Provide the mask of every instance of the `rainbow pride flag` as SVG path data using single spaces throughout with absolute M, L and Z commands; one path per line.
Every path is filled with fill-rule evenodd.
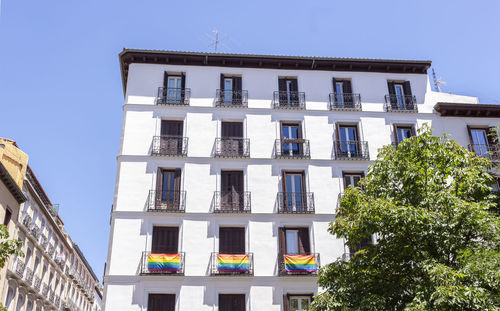
M 148 270 L 153 272 L 172 271 L 180 271 L 180 266 L 181 254 L 148 254 Z
M 249 272 L 250 267 L 249 262 L 249 258 L 248 254 L 246 255 L 224 254 L 218 254 L 217 261 L 218 272 L 239 272 L 243 273 L 245 272 Z
M 292 273 L 312 273 L 317 271 L 317 267 L 316 262 L 315 255 L 284 255 L 285 265 L 285 271 Z

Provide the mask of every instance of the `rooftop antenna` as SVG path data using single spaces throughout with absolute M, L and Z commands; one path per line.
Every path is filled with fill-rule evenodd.
M 438 78 L 436 78 L 436 74 L 434 68 L 432 68 L 432 74 L 434 85 L 435 90 L 439 92 L 442 92 L 440 85 L 446 85 L 446 82 L 442 81 L 442 80 L 441 76 L 438 80 Z
M 210 41 L 209 48 L 214 47 L 214 53 L 217 53 L 217 50 L 219 46 L 219 44 L 228 47 L 223 43 L 221 42 L 226 39 L 227 39 L 227 36 L 223 37 L 224 38 L 219 38 L 219 36 L 221 33 L 217 30 L 213 30 L 212 32 L 214 33 L 214 37 L 210 37 Z

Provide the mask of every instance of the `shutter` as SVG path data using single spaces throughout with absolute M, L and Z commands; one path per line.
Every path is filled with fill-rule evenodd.
M 175 294 L 149 294 L 148 299 L 148 305 L 147 310 L 150 311 L 175 311 Z
M 289 296 L 286 294 L 284 294 L 283 297 L 283 311 L 290 311 L 290 305 Z
M 286 193 L 287 192 L 286 181 L 286 171 L 282 171 L 282 192 Z
M 165 100 L 167 94 L 168 82 L 168 74 L 165 70 L 164 75 L 163 86 L 163 90 L 161 95 L 163 100 Z
M 397 145 L 399 143 L 398 130 L 397 132 L 398 126 L 395 124 L 393 124 L 394 136 L 394 141 Z
M 155 208 L 157 208 L 157 204 L 159 204 L 162 196 L 163 178 L 163 170 L 162 168 L 158 168 L 157 173 L 156 189 L 155 202 Z
M 158 253 L 159 251 L 159 227 L 153 227 L 152 239 L 152 243 L 151 252 L 154 253 Z
M 407 97 L 408 96 L 412 95 L 410 83 L 410 81 L 405 81 L 403 85 L 404 93 Z
M 166 249 L 165 249 L 167 253 L 173 254 L 177 254 L 178 253 L 178 249 L 179 231 L 178 227 L 172 227 L 167 229 L 167 234 Z
M 411 134 L 412 138 L 414 136 L 416 136 L 415 126 L 414 128 L 413 124 L 410 128 L 411 128 Z
M 10 209 L 6 209 L 6 212 L 5 213 L 3 225 L 8 226 L 8 225 L 10 221 L 12 216 L 12 211 L 11 213 Z
M 286 90 L 286 79 L 281 78 L 278 80 L 278 84 L 279 88 L 278 90 L 281 92 L 285 92 Z
M 228 245 L 229 241 L 228 234 L 228 229 L 230 228 L 219 228 L 219 253 L 224 254 L 225 254 L 229 253 L 229 249 Z
M 183 121 L 173 120 L 162 120 L 161 125 L 161 135 L 164 136 L 182 136 L 183 134 Z
M 282 254 L 286 254 L 286 239 L 285 228 L 283 227 L 279 227 L 278 230 L 278 241 L 279 253 Z
M 333 93 L 336 94 L 337 94 L 336 85 L 336 79 L 334 78 L 332 78 L 333 89 Z
M 346 94 L 352 94 L 352 90 L 351 81 L 349 80 L 344 80 L 343 83 L 343 92 Z
M 184 104 L 185 97 L 186 83 L 185 73 L 181 73 L 181 104 Z
M 395 95 L 395 89 L 394 82 L 389 81 L 387 82 L 388 84 L 388 90 L 390 95 Z
M 489 145 L 494 145 L 498 144 L 498 140 L 497 131 L 496 127 L 489 127 L 487 133 L 487 140 Z
M 180 191 L 181 185 L 181 168 L 180 170 L 179 168 L 174 170 L 174 191 Z
M 242 78 L 240 77 L 233 77 L 232 80 L 233 78 L 232 84 L 233 82 L 233 94 L 232 96 L 233 100 L 233 104 L 240 105 L 242 104 Z
M 298 92 L 298 80 L 296 79 L 291 79 L 291 91 L 296 92 Z
M 219 228 L 219 253 L 224 254 L 245 254 L 245 243 L 244 228 Z
M 233 77 L 233 90 L 236 91 L 241 91 L 242 89 L 242 77 Z
M 152 249 L 151 252 L 154 253 L 178 253 L 178 227 L 153 227 Z
M 224 74 L 220 74 L 220 88 L 221 92 L 224 91 L 224 81 L 225 77 Z
M 474 142 L 472 136 L 472 129 L 470 125 L 467 125 L 467 130 L 470 142 L 470 144 L 472 147 L 471 152 L 474 148 L 474 145 L 473 147 Z
M 309 229 L 307 228 L 299 228 L 298 231 L 299 251 L 300 254 L 310 254 L 310 246 L 309 233 Z
M 237 234 L 237 243 L 235 246 L 234 252 L 237 254 L 245 254 L 245 232 L 244 228 L 236 228 L 239 230 L 236 230 Z

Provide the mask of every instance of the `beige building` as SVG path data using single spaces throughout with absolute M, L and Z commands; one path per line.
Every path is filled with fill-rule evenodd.
M 33 171 L 27 164 L 27 156 L 11 141 L 3 139 L 5 147 L 2 160 L 8 158 L 7 164 L 0 167 L 6 174 L 0 173 L 2 180 L 10 180 L 17 188 L 17 197 L 12 193 L 10 202 L 2 203 L 9 199 L 2 187 L 0 191 L 0 199 L 3 215 L 4 205 L 10 209 L 9 231 L 12 237 L 22 241 L 24 257 L 12 256 L 1 271 L 0 288 L 0 301 L 6 306 L 8 311 L 30 311 L 63 310 L 88 311 L 93 310 L 98 279 L 76 243 L 74 243 L 64 229 L 64 224 L 58 214 L 58 205 L 53 204 L 48 197 Z M 12 159 L 17 159 L 23 165 L 16 164 Z M 13 185 L 6 189 L 16 189 Z

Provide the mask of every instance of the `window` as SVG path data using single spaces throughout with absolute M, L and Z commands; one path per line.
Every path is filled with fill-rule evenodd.
M 219 311 L 244 311 L 246 310 L 245 301 L 245 294 L 219 294 Z
M 156 209 L 160 209 L 175 210 L 179 209 L 180 205 L 181 196 L 180 192 L 181 180 L 181 169 L 167 169 L 159 168 L 157 175 L 157 183 L 156 206 L 155 204 Z
M 307 210 L 307 195 L 305 189 L 305 181 L 304 172 L 292 172 L 282 171 L 282 180 L 283 202 L 284 208 L 288 211 L 292 211 L 299 212 Z
M 153 253 L 178 254 L 178 249 L 179 227 L 159 227 L 155 226 L 153 228 L 152 245 L 151 252 Z
M 8 208 L 7 207 L 4 218 L 3 225 L 8 226 L 10 222 L 12 215 L 12 213 L 10 209 Z
M 221 154 L 227 156 L 236 156 L 243 155 L 243 122 L 231 122 L 223 121 L 221 124 Z
M 303 255 L 311 253 L 309 235 L 309 228 L 279 228 L 279 243 L 280 253 L 285 254 L 299 254 Z
M 222 210 L 244 210 L 244 180 L 242 171 L 222 171 L 221 174 L 221 206 L 220 206 Z
M 343 177 L 344 189 L 346 189 L 351 185 L 356 188 L 360 180 L 364 177 L 364 173 L 363 172 L 355 173 L 347 172 L 343 172 Z
M 335 99 L 335 103 L 338 108 L 354 108 L 354 104 L 351 84 L 351 80 L 341 80 L 333 78 L 333 82 Z
M 394 129 L 395 143 L 397 144 L 401 142 L 405 139 L 406 139 L 415 135 L 414 127 L 410 125 L 400 125 L 394 124 Z
M 175 294 L 149 294 L 148 297 L 148 302 L 147 311 L 175 311 Z
M 160 154 L 171 155 L 176 155 L 183 154 L 183 121 L 179 120 L 162 120 L 161 125 L 160 136 L 161 134 L 159 150 Z
M 185 75 L 181 73 L 182 74 L 169 74 L 165 71 L 164 78 L 164 83 L 163 88 L 162 97 L 166 104 L 183 104 L 185 96 Z
M 493 160 L 497 160 L 499 157 L 496 134 L 497 132 L 495 127 L 477 127 L 467 126 L 469 135 L 470 143 L 470 150 L 481 156 L 488 157 Z
M 339 156 L 344 157 L 357 157 L 361 155 L 358 131 L 358 127 L 355 125 L 341 125 L 337 124 L 337 138 L 338 142 L 336 147 L 338 152 Z
M 294 156 L 303 154 L 303 145 L 301 124 L 296 122 L 281 122 L 281 137 L 282 143 L 281 147 L 283 156 Z
M 238 76 L 230 76 L 221 74 L 220 83 L 220 99 L 217 99 L 222 103 L 220 104 L 230 106 L 237 105 L 242 105 L 242 92 L 243 94 L 242 87 L 242 77 Z
M 390 104 L 392 110 L 414 110 L 416 107 L 413 98 L 409 81 L 388 81 L 389 96 L 389 100 Z
M 245 228 L 225 227 L 220 227 L 219 230 L 219 254 L 245 254 Z
M 404 94 L 403 85 L 401 84 L 394 84 L 395 89 L 395 93 L 396 97 L 397 105 L 399 108 L 404 109 Z
M 296 78 L 281 78 L 278 80 L 279 92 L 279 104 L 282 106 L 295 106 L 299 104 L 298 89 L 298 84 Z
M 228 104 L 232 103 L 233 91 L 233 79 L 231 78 L 224 78 L 224 103 Z
M 312 301 L 312 297 L 311 293 L 306 295 L 285 295 L 284 298 L 284 311 L 296 311 L 309 310 L 310 305 Z

